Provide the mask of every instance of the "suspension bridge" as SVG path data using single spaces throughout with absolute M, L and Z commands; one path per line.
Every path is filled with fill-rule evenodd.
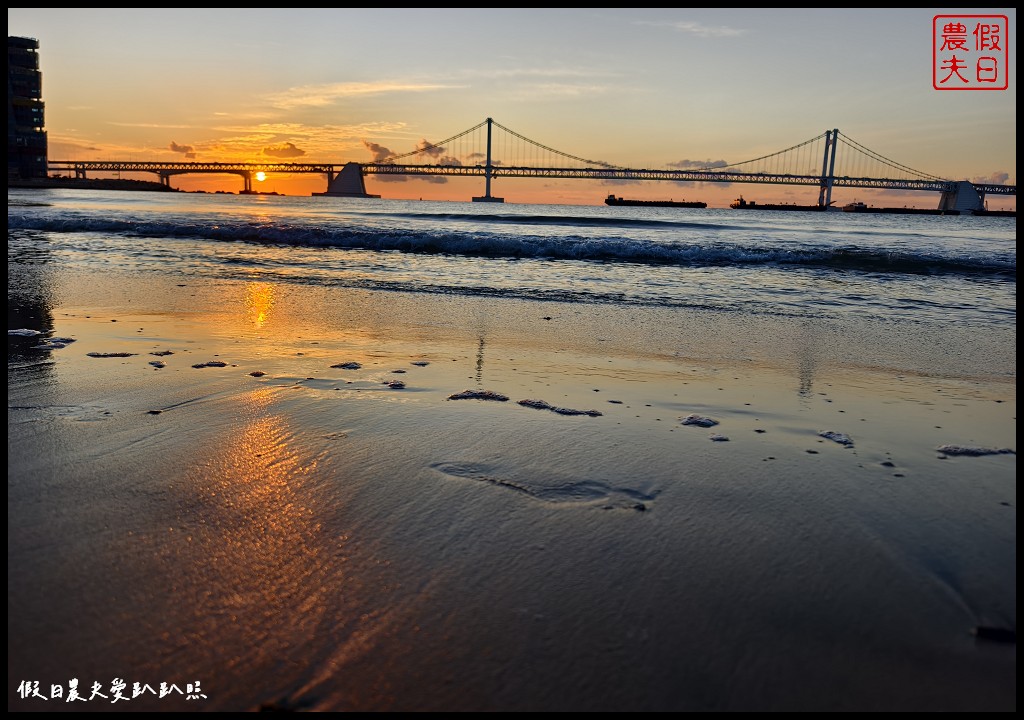
M 499 178 L 556 178 L 588 180 L 774 184 L 818 187 L 818 205 L 829 207 L 833 188 L 864 188 L 939 192 L 939 210 L 983 211 L 986 195 L 1016 195 L 1016 185 L 975 183 L 948 179 L 910 168 L 864 146 L 835 129 L 777 152 L 736 163 L 720 161 L 701 167 L 646 169 L 625 167 L 574 155 L 536 142 L 488 118 L 479 124 L 440 142 L 421 141 L 415 150 L 399 154 L 377 144 L 365 143 L 374 156 L 372 162 L 324 163 L 249 163 L 93 161 L 48 161 L 49 170 L 86 178 L 89 172 L 147 172 L 156 174 L 167 187 L 173 176 L 190 173 L 236 174 L 243 178 L 245 192 L 252 192 L 252 179 L 259 174 L 317 173 L 327 176 L 327 190 L 313 195 L 343 197 L 380 197 L 366 193 L 365 176 L 396 179 L 400 176 L 476 176 L 484 178 L 484 194 L 472 199 L 481 202 L 503 202 L 491 193 L 492 181 Z

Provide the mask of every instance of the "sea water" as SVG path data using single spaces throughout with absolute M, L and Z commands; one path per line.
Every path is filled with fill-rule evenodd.
M 43 251 L 62 266 L 135 270 L 200 277 L 257 279 L 326 286 L 593 303 L 690 308 L 799 317 L 837 317 L 934 324 L 968 324 L 982 334 L 988 326 L 1016 327 L 1016 231 L 1015 218 L 750 211 L 707 209 L 468 203 L 315 197 L 56 190 L 36 191 L 10 190 L 8 212 L 9 258 Z

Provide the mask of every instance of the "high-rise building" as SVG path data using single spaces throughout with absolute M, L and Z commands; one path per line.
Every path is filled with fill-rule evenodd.
M 8 133 L 9 145 L 8 154 L 9 180 L 27 180 L 48 177 L 48 151 L 44 120 L 44 104 L 42 100 L 42 81 L 38 53 L 39 41 L 33 38 L 8 36 Z

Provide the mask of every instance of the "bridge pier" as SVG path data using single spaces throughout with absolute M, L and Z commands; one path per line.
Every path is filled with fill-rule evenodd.
M 978 192 L 977 188 L 969 181 L 959 181 L 953 189 L 945 190 L 941 193 L 938 209 L 943 211 L 954 210 L 964 213 L 985 209 L 984 194 Z
M 381 196 L 367 193 L 361 164 L 356 162 L 349 162 L 332 178 L 328 172 L 328 188 L 326 192 L 311 194 L 315 196 L 351 197 L 364 198 L 380 198 Z

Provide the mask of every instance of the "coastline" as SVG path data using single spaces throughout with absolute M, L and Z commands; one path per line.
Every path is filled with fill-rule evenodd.
M 130 179 L 110 178 L 81 178 L 57 176 L 44 178 L 35 178 L 27 180 L 17 179 L 9 179 L 8 187 L 12 189 L 27 190 L 66 189 L 80 189 L 114 191 L 142 191 L 165 192 L 180 192 L 179 190 L 156 181 L 147 181 Z
M 128 709 L 505 710 L 1002 710 L 1015 709 L 1015 644 L 991 639 L 978 628 L 1015 629 L 1015 452 L 973 456 L 940 452 L 942 446 L 1015 450 L 1015 337 L 976 337 L 965 328 L 927 329 L 668 310 L 297 286 L 284 283 L 60 270 L 15 317 L 76 341 L 48 352 L 31 349 L 37 338 L 9 337 L 9 684 L 64 681 L 201 682 L 208 700 L 139 699 Z M 449 398 L 467 390 L 500 394 L 508 400 Z M 682 424 L 691 413 L 718 421 L 713 427 Z M 39 701 L 13 698 L 8 709 L 40 709 Z M 519 400 L 598 414 L 563 414 Z

